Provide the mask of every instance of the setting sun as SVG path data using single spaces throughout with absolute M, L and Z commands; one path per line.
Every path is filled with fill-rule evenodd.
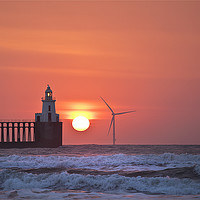
M 80 131 L 84 131 L 88 129 L 90 125 L 90 123 L 88 119 L 86 117 L 82 116 L 80 116 L 76 117 L 72 122 L 72 125 L 75 130 Z

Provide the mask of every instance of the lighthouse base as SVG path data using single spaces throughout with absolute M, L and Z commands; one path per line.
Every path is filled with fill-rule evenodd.
M 35 142 L 37 147 L 42 147 L 53 148 L 57 147 L 62 146 L 62 122 L 35 122 Z

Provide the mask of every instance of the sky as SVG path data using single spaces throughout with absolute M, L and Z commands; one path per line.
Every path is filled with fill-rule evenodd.
M 112 132 L 107 136 L 110 121 L 112 116 L 109 110 L 100 98 L 101 95 L 116 112 L 131 110 L 136 110 L 136 112 L 116 117 L 116 144 L 200 144 L 200 94 L 199 90 L 200 82 L 200 1 L 194 1 L 113 1 L 83 1 L 68 0 L 64 1 L 0 1 L 0 119 L 34 119 L 34 114 L 42 111 L 42 104 L 41 100 L 48 83 L 53 91 L 53 95 L 56 99 L 56 110 L 63 122 L 63 144 L 112 144 Z M 90 120 L 91 126 L 86 132 L 76 132 L 70 124 L 75 115 L 85 115 Z

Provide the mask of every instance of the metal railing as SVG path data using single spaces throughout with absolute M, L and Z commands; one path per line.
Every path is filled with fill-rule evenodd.
M 3 122 L 35 122 L 35 119 L 0 119 L 0 123 Z
M 35 123 L 33 122 L 28 121 L 24 122 L 10 122 L 6 121 L 8 122 L 0 122 L 0 143 L 11 142 L 34 142 L 35 140 Z

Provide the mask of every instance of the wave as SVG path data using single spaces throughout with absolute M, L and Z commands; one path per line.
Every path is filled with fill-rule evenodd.
M 118 192 L 131 193 L 136 193 L 140 192 L 148 194 L 188 195 L 195 195 L 200 194 L 200 155 L 182 154 L 165 153 L 158 155 L 153 154 L 147 155 L 127 155 L 123 154 L 109 155 L 102 155 L 82 157 L 68 156 L 52 156 L 25 156 L 13 155 L 0 157 L 0 189 L 5 191 L 12 190 L 30 189 L 34 188 L 38 189 L 79 190 L 98 192 L 110 192 L 114 193 Z
M 186 167 L 196 166 L 196 170 L 200 175 L 200 159 L 200 155 L 182 154 L 178 155 L 171 153 L 163 153 L 165 154 L 157 155 L 152 154 L 148 155 L 129 155 L 119 154 L 106 156 L 101 155 L 95 156 L 82 157 L 60 156 L 22 156 L 16 155 L 4 156 L 0 157 L 0 168 L 4 169 L 7 168 L 11 168 L 15 167 L 24 169 L 41 168 L 84 168 L 98 170 L 117 171 L 115 170 L 132 171 L 160 170 L 169 168 Z
M 140 192 L 150 194 L 158 194 L 181 195 L 193 195 L 200 194 L 200 184 L 199 180 L 183 179 L 164 177 L 154 177 L 150 178 L 148 177 L 127 177 L 115 174 L 111 175 L 88 175 L 74 174 L 70 174 L 66 172 L 52 173 L 47 173 L 37 174 L 22 172 L 18 172 L 14 170 L 9 169 L 5 169 L 0 171 L 0 186 L 2 190 L 10 190 L 29 189 L 38 188 L 43 189 L 47 188 L 63 190 L 64 189 L 77 190 L 81 190 L 99 192 L 136 192 Z
M 10 168 L 13 170 L 17 172 L 23 172 L 35 174 L 52 173 L 57 173 L 64 172 L 64 171 L 70 174 L 92 175 L 108 175 L 117 174 L 122 176 L 131 177 L 139 177 L 137 176 L 144 177 L 161 177 L 180 178 L 189 178 L 195 180 L 200 180 L 200 176 L 196 170 L 194 169 L 197 167 L 184 167 L 180 168 L 170 168 L 162 170 L 155 171 L 149 170 L 151 171 L 141 171 L 137 172 L 133 171 L 104 171 L 100 170 L 84 169 L 76 169 L 72 168 L 68 169 L 64 168 L 44 168 L 32 169 L 28 169 Z

